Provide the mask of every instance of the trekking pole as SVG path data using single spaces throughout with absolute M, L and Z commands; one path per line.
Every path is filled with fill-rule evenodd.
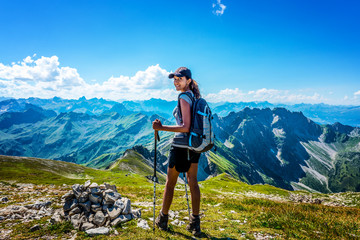
M 187 202 L 188 211 L 189 217 L 189 221 L 190 219 L 190 212 L 189 203 L 187 189 L 186 176 L 185 172 L 183 172 L 183 176 L 185 185 L 185 189 Z
M 153 179 L 152 179 L 154 183 L 154 199 L 153 206 L 154 204 L 153 211 L 153 231 L 155 231 L 155 213 L 156 195 L 156 184 L 157 180 L 156 173 L 156 168 L 157 144 L 157 140 L 160 141 L 160 138 L 157 130 L 154 131 L 155 144 L 154 163 L 154 172 Z

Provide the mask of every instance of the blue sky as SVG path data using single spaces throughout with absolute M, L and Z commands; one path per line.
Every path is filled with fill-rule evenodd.
M 122 99 L 147 99 L 151 97 L 167 99 L 176 99 L 176 93 L 171 81 L 166 79 L 166 75 L 180 66 L 187 66 L 192 70 L 194 79 L 198 80 L 203 95 L 210 101 L 263 101 L 293 103 L 319 103 L 360 105 L 360 1 L 306 1 L 271 0 L 263 1 L 222 0 L 180 1 L 62 1 L 58 0 L 30 1 L 2 0 L 0 10 L 0 97 L 52 97 L 77 98 L 84 95 L 88 98 L 101 97 L 117 100 Z

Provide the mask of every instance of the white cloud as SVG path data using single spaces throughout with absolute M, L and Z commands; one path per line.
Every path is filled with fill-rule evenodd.
M 0 79 L 10 80 L 31 81 L 37 82 L 40 81 L 55 81 L 57 77 L 62 77 L 58 75 L 60 70 L 58 67 L 59 63 L 58 61 L 58 57 L 54 56 L 50 57 L 51 58 L 46 57 L 42 57 L 34 61 L 29 55 L 21 62 L 16 63 L 12 63 L 12 66 L 7 66 L 1 63 L 0 64 Z
M 172 82 L 168 78 L 169 73 L 158 65 L 150 66 L 144 71 L 139 71 L 133 76 L 127 76 L 111 77 L 101 84 L 92 82 L 88 83 L 83 80 L 75 68 L 67 67 L 60 67 L 60 63 L 57 56 L 47 57 L 42 57 L 38 59 L 33 59 L 33 57 L 27 56 L 22 62 L 14 63 L 11 66 L 0 63 L 0 96 L 14 97 L 16 98 L 31 97 L 50 98 L 56 96 L 64 98 L 78 98 L 82 96 L 89 98 L 98 97 L 115 100 L 121 99 L 138 100 L 142 100 L 152 98 L 160 98 L 171 100 L 176 99 L 176 91 L 171 87 Z
M 30 56 L 26 57 L 23 61 L 25 63 L 32 63 L 33 61 L 31 57 Z
M 112 77 L 103 84 L 106 85 L 110 85 L 120 87 L 132 88 L 143 89 L 157 89 L 165 87 L 163 86 L 169 84 L 168 74 L 170 74 L 165 70 L 160 68 L 158 64 L 154 66 L 151 66 L 146 69 L 146 71 L 139 71 L 132 77 L 124 76 L 116 77 Z
M 213 13 L 218 16 L 219 16 L 223 15 L 226 8 L 226 6 L 225 5 L 221 3 L 221 0 L 217 0 L 215 1 L 217 2 L 212 4 L 213 9 Z
M 102 83 L 98 83 L 92 79 L 88 81 L 82 79 L 76 68 L 72 68 L 67 66 L 62 67 L 57 56 L 34 58 L 36 55 L 26 57 L 20 62 L 9 65 L 0 64 L 0 96 L 19 98 L 37 97 L 42 98 L 50 98 L 57 96 L 68 99 L 76 99 L 83 96 L 89 99 L 94 97 L 115 100 L 144 100 L 152 98 L 160 98 L 166 100 L 176 100 L 179 92 L 176 92 L 172 82 L 168 77 L 169 72 L 157 65 L 150 66 L 144 70 L 138 71 L 132 76 L 112 76 Z M 256 89 L 245 92 L 237 88 L 232 89 L 228 88 L 202 96 L 209 102 L 235 102 L 266 101 L 274 103 L 319 103 L 360 105 L 360 90 L 354 93 L 353 96 L 343 98 L 343 94 L 338 100 L 333 94 L 322 95 L 311 89 L 288 90 L 268 89 L 266 88 Z
M 231 102 L 235 102 L 246 101 L 247 94 L 242 92 L 242 91 L 237 88 L 233 89 L 227 89 L 221 90 L 217 93 L 211 93 L 204 96 L 207 101 L 212 102 L 220 102 L 224 101 Z
M 222 90 L 217 93 L 211 93 L 204 97 L 211 102 L 219 102 L 223 101 L 232 102 L 237 102 L 241 101 L 245 102 L 256 101 L 268 101 L 274 103 L 319 103 L 323 102 L 328 101 L 328 99 L 315 92 L 316 93 L 311 93 L 307 94 L 294 92 L 289 90 L 285 90 L 269 89 L 264 88 L 256 90 L 252 90 L 245 93 L 237 88 L 233 89 L 228 89 Z

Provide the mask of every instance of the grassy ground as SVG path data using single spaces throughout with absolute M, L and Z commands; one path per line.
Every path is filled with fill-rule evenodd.
M 360 222 L 359 193 L 327 194 L 317 194 L 312 197 L 322 198 L 326 201 L 345 200 L 352 207 L 344 207 L 326 206 L 322 204 L 295 203 L 289 200 L 291 194 L 312 194 L 303 192 L 292 192 L 266 185 L 248 185 L 223 174 L 200 183 L 200 188 L 202 193 L 201 208 L 201 224 L 204 235 L 200 238 L 207 239 L 354 239 L 360 239 Z M 0 195 L 9 197 L 9 202 L 0 204 L 0 208 L 15 204 L 19 205 L 39 199 L 52 199 L 54 208 L 61 207 L 60 198 L 75 183 L 83 183 L 88 179 L 99 184 L 105 182 L 116 184 L 119 193 L 131 199 L 133 208 L 141 207 L 142 211 L 142 218 L 147 220 L 152 229 L 152 210 L 153 184 L 141 175 L 120 170 L 114 171 L 97 170 L 69 163 L 31 158 L 19 158 L 0 156 Z M 25 223 L 18 220 L 0 221 L 0 229 L 12 232 L 7 235 L 9 239 L 39 239 L 52 237 L 56 239 L 69 238 L 76 234 L 76 239 L 90 239 L 84 232 L 78 232 L 67 222 L 53 225 L 48 222 L 49 217 Z M 133 220 L 116 228 L 117 236 L 113 230 L 110 236 L 100 236 L 91 239 L 192 239 L 191 234 L 184 229 L 186 225 L 178 226 L 170 224 L 170 232 L 146 230 L 137 227 L 137 221 Z M 178 184 L 176 188 L 174 199 L 171 210 L 178 212 L 178 219 L 187 223 L 187 210 L 184 185 Z M 164 185 L 158 183 L 156 198 L 156 213 L 160 210 Z M 30 232 L 30 228 L 39 223 L 43 228 L 34 232 Z M 32 188 L 21 186 L 17 183 L 31 183 L 36 184 Z

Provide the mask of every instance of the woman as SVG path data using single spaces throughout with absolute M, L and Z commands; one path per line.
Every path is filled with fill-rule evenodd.
M 187 172 L 187 180 L 190 187 L 192 208 L 192 215 L 187 229 L 196 236 L 200 234 L 200 219 L 199 215 L 200 203 L 200 191 L 197 180 L 197 173 L 200 154 L 186 148 L 171 146 L 169 157 L 169 165 L 167 171 L 167 176 L 163 200 L 162 208 L 155 222 L 158 227 L 163 230 L 167 230 L 168 224 L 168 212 L 173 199 L 174 189 L 180 172 Z M 160 131 L 168 131 L 175 132 L 174 138 L 186 138 L 191 126 L 191 108 L 193 103 L 191 98 L 186 94 L 180 94 L 179 102 L 180 109 L 177 107 L 172 111 L 178 125 L 172 126 L 163 126 L 157 118 L 153 123 L 153 129 Z M 192 79 L 190 70 L 185 67 L 180 67 L 173 73 L 169 74 L 169 79 L 173 78 L 176 90 L 182 93 L 187 92 L 191 94 L 193 99 L 197 99 L 200 98 L 200 93 L 197 82 Z

